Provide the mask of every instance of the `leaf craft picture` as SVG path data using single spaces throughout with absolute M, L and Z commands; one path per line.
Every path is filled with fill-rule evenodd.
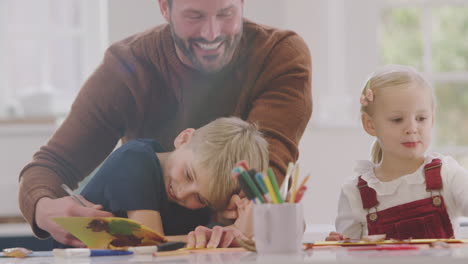
M 149 228 L 137 222 L 126 218 L 114 217 L 58 217 L 53 220 L 67 231 L 80 240 L 89 248 L 108 249 L 113 249 L 134 246 L 141 246 L 158 245 L 168 241 L 164 236 Z

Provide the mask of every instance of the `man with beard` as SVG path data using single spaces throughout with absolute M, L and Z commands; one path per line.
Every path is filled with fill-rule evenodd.
M 89 203 L 87 207 L 80 206 L 59 187 L 63 183 L 74 187 L 107 157 L 120 139 L 123 143 L 135 138 L 156 138 L 168 152 L 173 149 L 173 142 L 176 135 L 187 127 L 198 128 L 219 117 L 236 116 L 257 124 L 269 143 L 270 163 L 281 183 L 288 162 L 298 158 L 298 144 L 310 117 L 312 109 L 311 84 L 311 60 L 307 46 L 299 36 L 291 31 L 281 30 L 257 24 L 243 18 L 244 0 L 159 0 L 161 12 L 168 23 L 129 37 L 112 45 L 106 52 L 103 62 L 85 83 L 74 102 L 67 118 L 47 143 L 35 154 L 32 162 L 25 166 L 20 175 L 20 208 L 36 235 L 42 239 L 51 235 L 59 242 L 74 246 L 84 245 L 57 225 L 50 218 L 61 216 L 112 216 L 107 212 L 101 211 L 102 206 Z M 198 228 L 196 238 L 198 246 L 217 244 L 229 229 L 209 229 Z M 231 211 L 226 212 L 225 217 L 236 218 L 236 210 L 234 205 Z M 232 204 L 240 198 L 235 195 Z

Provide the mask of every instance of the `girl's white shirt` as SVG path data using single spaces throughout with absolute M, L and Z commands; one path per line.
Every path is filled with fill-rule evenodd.
M 402 204 L 430 197 L 431 193 L 426 191 L 425 178 L 423 169 L 424 165 L 430 163 L 434 158 L 438 158 L 442 160 L 442 167 L 441 172 L 443 188 L 441 192 L 454 230 L 455 238 L 459 232 L 458 216 L 468 216 L 468 171 L 457 163 L 451 156 L 444 156 L 437 153 L 430 153 L 425 158 L 425 163 L 413 173 L 405 175 L 397 179 L 387 182 L 382 182 L 376 177 L 374 172 L 375 164 L 370 161 L 359 160 L 355 168 L 356 175 L 346 181 L 342 187 L 338 207 L 338 213 L 335 224 L 337 232 L 341 233 L 353 239 L 359 239 L 363 236 L 368 234 L 366 216 L 369 212 L 363 208 L 361 197 L 357 185 L 359 175 L 367 182 L 369 187 L 373 188 L 376 192 L 379 203 L 377 207 L 378 211 Z

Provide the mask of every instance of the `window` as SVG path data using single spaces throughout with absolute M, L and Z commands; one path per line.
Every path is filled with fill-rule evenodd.
M 437 99 L 437 108 L 435 132 L 435 148 L 454 156 L 468 168 L 468 138 L 466 134 L 468 127 L 468 121 L 466 117 L 468 109 L 468 0 L 449 1 L 435 0 L 417 1 L 412 1 L 387 1 L 385 6 L 381 10 L 381 21 L 379 39 L 380 54 L 382 64 L 394 63 L 411 65 L 424 73 L 434 86 Z
M 56 117 L 66 113 L 72 101 L 87 75 L 91 72 L 102 57 L 102 53 L 105 42 L 101 30 L 103 26 L 102 20 L 103 0 L 1 0 L 0 5 L 0 32 L 3 36 L 0 40 L 0 99 L 0 119 L 42 117 Z

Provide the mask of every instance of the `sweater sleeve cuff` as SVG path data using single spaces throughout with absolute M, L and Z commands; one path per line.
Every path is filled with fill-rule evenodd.
M 270 160 L 269 165 L 272 169 L 275 175 L 275 177 L 279 185 L 282 184 L 283 181 L 286 173 L 286 163 L 277 158 L 275 155 L 270 155 Z
M 35 219 L 36 205 L 39 200 L 44 197 L 48 197 L 54 199 L 63 195 L 63 191 L 60 189 L 61 179 L 53 173 L 50 169 L 41 167 L 33 167 L 25 171 L 24 171 L 20 179 L 19 200 L 20 209 L 24 217 L 31 227 L 34 234 L 40 239 L 44 239 L 50 236 L 50 234 L 44 230 L 40 229 L 37 225 Z

